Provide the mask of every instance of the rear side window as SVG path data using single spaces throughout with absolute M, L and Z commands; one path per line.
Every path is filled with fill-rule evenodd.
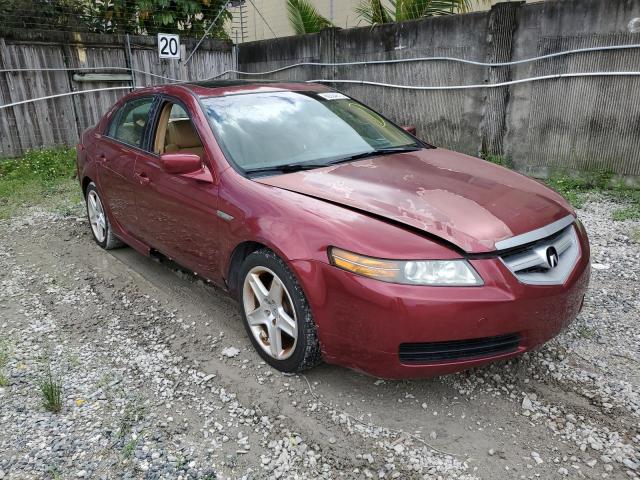
M 118 111 L 109 127 L 107 135 L 124 143 L 141 148 L 143 147 L 144 132 L 149 119 L 150 112 L 154 99 L 150 97 L 129 101 Z

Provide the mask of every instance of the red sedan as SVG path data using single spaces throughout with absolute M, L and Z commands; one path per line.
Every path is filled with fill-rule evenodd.
M 276 369 L 289 372 L 311 368 L 322 359 L 384 377 L 417 377 L 448 373 L 521 354 L 553 338 L 579 313 L 589 278 L 589 243 L 583 226 L 563 197 L 532 179 L 479 159 L 431 146 L 350 97 L 318 84 L 226 81 L 162 86 L 137 91 L 121 99 L 96 126 L 84 132 L 78 148 L 77 168 L 95 241 L 107 250 L 124 242 L 145 255 L 163 255 L 227 290 L 238 299 L 248 336 L 261 357 Z

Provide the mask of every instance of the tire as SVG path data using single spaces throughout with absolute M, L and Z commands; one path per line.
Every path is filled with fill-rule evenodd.
M 90 182 L 85 191 L 85 198 L 87 213 L 93 237 L 96 243 L 105 250 L 109 250 L 123 246 L 125 244 L 113 233 L 112 228 L 95 184 L 96 183 Z
M 303 291 L 295 277 L 284 261 L 271 250 L 265 248 L 256 251 L 247 256 L 240 268 L 239 303 L 244 325 L 252 344 L 263 360 L 276 369 L 285 372 L 300 372 L 316 366 L 321 360 L 321 351 L 317 336 L 315 321 Z M 262 304 L 258 299 L 257 290 L 262 296 Z M 257 284 L 256 277 L 263 288 Z M 281 288 L 281 295 L 277 294 Z

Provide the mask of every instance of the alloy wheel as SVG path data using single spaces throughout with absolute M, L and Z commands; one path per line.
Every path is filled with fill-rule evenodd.
M 262 266 L 256 266 L 249 271 L 245 277 L 243 289 L 243 306 L 249 327 L 256 341 L 267 354 L 277 360 L 283 360 L 289 358 L 294 352 L 297 342 L 298 334 L 297 317 L 290 294 L 281 279 L 271 270 Z
M 91 190 L 87 196 L 87 208 L 92 230 L 96 240 L 100 243 L 104 242 L 107 232 L 107 228 L 106 219 L 102 203 L 95 190 Z

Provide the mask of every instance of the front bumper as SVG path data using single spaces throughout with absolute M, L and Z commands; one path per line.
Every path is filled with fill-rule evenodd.
M 426 377 L 451 373 L 497 360 L 509 358 L 539 346 L 555 336 L 575 318 L 580 311 L 590 275 L 588 241 L 585 234 L 580 234 L 581 256 L 573 271 L 563 285 L 527 285 L 520 283 L 498 257 L 470 261 L 486 283 L 480 287 L 432 287 L 391 284 L 352 274 L 322 262 L 294 261 L 292 265 L 305 291 L 314 315 L 325 361 L 345 366 L 384 378 Z M 399 353 L 401 344 L 453 341 L 503 336 L 517 334 L 520 338 L 517 347 L 506 352 L 461 359 L 450 359 L 438 361 L 402 363 Z

